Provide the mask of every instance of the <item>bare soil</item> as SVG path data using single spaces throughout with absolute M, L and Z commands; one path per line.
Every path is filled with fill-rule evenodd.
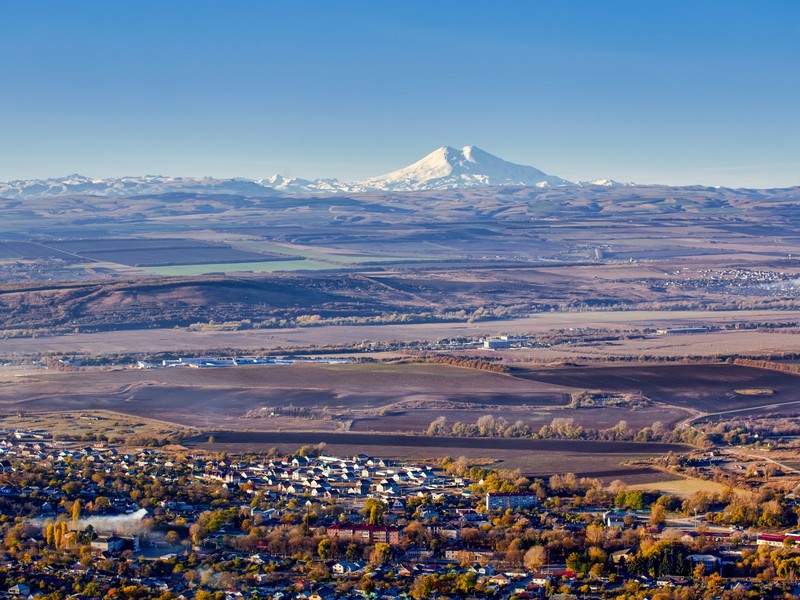
M 728 364 L 686 364 L 680 365 L 592 366 L 576 367 L 520 369 L 515 372 L 516 376 L 545 383 L 616 392 L 629 392 L 640 391 L 652 400 L 679 407 L 714 413 L 722 411 L 748 409 L 780 403 L 800 401 L 800 375 Z M 736 395 L 735 390 L 741 388 L 763 388 L 775 390 L 774 394 L 766 397 Z

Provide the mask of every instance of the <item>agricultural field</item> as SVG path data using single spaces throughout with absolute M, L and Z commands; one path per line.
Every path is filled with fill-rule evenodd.
M 728 364 L 654 366 L 650 365 L 596 367 L 523 368 L 510 375 L 437 364 L 364 364 L 338 365 L 304 364 L 206 369 L 177 368 L 148 370 L 126 369 L 65 372 L 6 368 L 0 371 L 0 414 L 7 416 L 106 411 L 201 430 L 194 443 L 205 444 L 209 434 L 221 448 L 250 448 L 324 442 L 336 447 L 386 447 L 395 452 L 430 452 L 443 455 L 464 454 L 525 463 L 525 455 L 570 457 L 575 472 L 611 473 L 622 464 L 680 449 L 652 444 L 605 441 L 589 442 L 543 439 L 425 436 L 430 423 L 441 416 L 448 426 L 458 422 L 473 424 L 486 415 L 512 423 L 519 421 L 535 430 L 558 419 L 593 429 L 614 427 L 621 420 L 635 430 L 660 422 L 666 427 L 717 410 L 760 412 L 782 397 L 788 402 L 795 398 L 796 375 Z M 641 405 L 569 409 L 571 394 L 585 390 L 616 392 L 640 391 L 656 403 Z M 736 395 L 733 390 L 741 386 L 768 386 L 777 393 L 767 397 Z
M 303 259 L 297 260 L 286 259 L 281 260 L 243 262 L 196 264 L 192 263 L 175 264 L 168 266 L 149 266 L 146 271 L 159 275 L 170 276 L 192 276 L 219 273 L 249 272 L 256 273 L 270 273 L 282 271 L 313 271 L 336 270 L 342 268 L 332 264 Z
M 249 351 L 260 349 L 357 346 L 366 340 L 375 344 L 429 342 L 452 338 L 509 335 L 539 336 L 562 330 L 606 330 L 613 333 L 648 328 L 685 326 L 707 324 L 723 327 L 739 322 L 756 322 L 775 325 L 800 321 L 800 311 L 762 311 L 645 311 L 547 312 L 521 318 L 449 323 L 396 323 L 377 325 L 331 325 L 305 328 L 291 327 L 236 331 L 190 330 L 183 327 L 155 327 L 106 332 L 71 332 L 64 336 L 17 337 L 3 340 L 0 350 L 0 358 L 49 352 L 87 352 L 93 354 L 136 352 L 183 351 L 207 352 L 222 348 L 238 348 Z M 647 355 L 663 357 L 714 356 L 734 350 L 744 355 L 758 355 L 796 352 L 798 341 L 796 328 L 736 329 L 698 334 L 661 336 L 650 335 L 643 339 L 628 339 L 588 343 L 576 342 L 555 346 L 481 352 L 510 362 L 551 361 L 591 359 L 605 361 L 609 356 L 636 357 Z M 177 297 L 171 293 L 154 297 L 153 303 L 165 307 L 180 306 L 179 316 L 197 313 L 196 302 L 205 305 L 222 302 L 220 295 L 197 292 L 197 299 L 187 292 L 195 287 L 185 284 Z M 126 293 L 114 294 L 102 308 L 114 311 L 114 315 L 127 314 Z M 21 303 L 10 294 L 0 294 L 0 306 L 7 297 L 10 303 L 4 315 L 7 322 Z M 291 295 L 282 282 L 271 287 L 276 291 L 271 302 L 282 302 Z M 316 302 L 334 299 L 329 295 L 312 295 L 307 292 L 294 298 L 309 298 Z M 239 303 L 249 296 L 255 299 L 266 296 L 241 294 L 241 286 L 231 286 Z M 147 309 L 145 290 L 138 297 L 140 316 Z M 378 294 L 360 288 L 360 295 L 373 295 L 373 302 Z M 30 324 L 34 315 L 28 310 L 22 317 Z M 238 318 L 250 316 L 240 308 Z M 96 293 L 91 302 L 99 302 Z
M 514 373 L 519 377 L 539 382 L 616 392 L 640 391 L 653 401 L 705 413 L 722 414 L 744 410 L 758 412 L 758 407 L 770 408 L 776 404 L 786 404 L 785 409 L 795 412 L 800 408 L 800 376 L 793 374 L 729 364 L 694 364 L 688 365 L 585 366 L 575 367 L 519 369 Z M 772 389 L 774 394 L 762 395 L 737 394 L 736 389 Z
M 278 254 L 282 254 L 314 261 L 328 262 L 340 265 L 359 265 L 375 263 L 392 263 L 414 261 L 428 261 L 431 257 L 415 254 L 410 256 L 371 254 L 359 254 L 340 249 L 305 246 L 294 244 L 280 244 L 272 242 L 247 240 L 233 243 L 238 247 L 245 249 Z
M 287 258 L 281 255 L 246 251 L 219 244 L 213 244 L 184 239 L 110 238 L 47 242 L 47 245 L 60 251 L 71 253 L 87 259 L 133 266 L 188 265 L 211 263 L 220 263 L 278 261 Z
M 76 257 L 67 252 L 40 244 L 26 241 L 0 241 L 0 261 L 9 260 L 31 260 L 47 258 L 58 258 L 62 260 L 75 261 Z

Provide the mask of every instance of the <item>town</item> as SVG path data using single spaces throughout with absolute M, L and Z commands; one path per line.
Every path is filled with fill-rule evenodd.
M 418 463 L 393 461 L 362 455 L 339 457 L 326 454 L 324 446 L 305 446 L 288 456 L 277 453 L 231 455 L 172 446 L 135 449 L 52 440 L 46 433 L 6 431 L 0 446 L 0 503 L 3 541 L 0 587 L 7 597 L 63 598 L 69 589 L 75 598 L 416 598 L 578 598 L 781 598 L 800 593 L 799 531 L 795 530 L 800 509 L 794 497 L 765 486 L 755 492 L 696 493 L 682 496 L 629 488 L 619 480 L 607 483 L 567 473 L 533 481 L 516 472 L 486 469 L 463 458 Z

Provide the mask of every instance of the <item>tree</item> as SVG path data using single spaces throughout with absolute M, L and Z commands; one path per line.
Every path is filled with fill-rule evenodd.
M 666 521 L 666 508 L 661 504 L 654 504 L 651 509 L 651 513 L 649 521 L 651 525 L 663 525 Z
M 82 505 L 80 500 L 76 499 L 72 505 L 70 512 L 72 522 L 77 522 L 81 516 Z
M 411 596 L 417 600 L 425 599 L 431 597 L 434 590 L 435 579 L 433 575 L 420 575 L 413 582 L 410 592 Z
M 374 498 L 368 498 L 365 503 L 364 509 L 360 512 L 363 516 L 368 517 L 370 525 L 379 525 L 382 521 L 383 515 L 386 509 L 386 505 L 381 500 Z
M 176 545 L 180 543 L 180 536 L 175 530 L 171 530 L 166 533 L 165 537 L 165 541 L 171 545 Z
M 491 415 L 485 415 L 478 418 L 478 419 L 476 424 L 478 428 L 479 435 L 485 437 L 490 436 L 494 433 L 495 429 L 495 418 Z
M 477 574 L 473 572 L 462 573 L 457 579 L 455 586 L 456 591 L 466 595 L 472 594 L 476 591 L 477 581 Z
M 533 546 L 528 549 L 524 556 L 523 562 L 526 568 L 532 571 L 536 571 L 544 565 L 546 561 L 546 549 L 542 546 Z
M 586 530 L 586 540 L 587 544 L 592 545 L 601 545 L 605 539 L 606 534 L 605 530 L 602 525 L 590 524 Z
M 415 520 L 408 523 L 408 524 L 403 531 L 404 536 L 411 544 L 424 545 L 430 540 L 430 534 L 426 528 L 418 521 Z
M 326 560 L 329 558 L 331 551 L 332 544 L 329 538 L 323 538 L 319 543 L 317 549 L 317 553 L 321 560 Z
M 370 555 L 370 562 L 376 566 L 380 566 L 386 563 L 389 558 L 391 550 L 389 544 L 380 542 L 376 543 Z
M 52 547 L 56 547 L 55 540 L 55 527 L 52 523 L 48 523 L 45 528 L 45 541 L 48 546 Z
M 355 542 L 350 542 L 347 547 L 345 553 L 346 558 L 351 561 L 358 559 L 361 555 L 360 547 Z
M 446 418 L 443 416 L 439 416 L 431 422 L 428 428 L 427 433 L 428 436 L 442 436 L 447 433 L 446 424 Z
M 364 575 L 361 580 L 361 588 L 365 595 L 369 595 L 374 592 L 376 587 L 374 582 L 368 575 Z

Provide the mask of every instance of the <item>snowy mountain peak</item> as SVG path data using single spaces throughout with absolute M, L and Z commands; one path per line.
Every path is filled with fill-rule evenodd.
M 469 187 L 481 187 L 511 185 L 545 187 L 570 184 L 562 178 L 551 176 L 533 167 L 520 165 L 506 161 L 475 146 L 466 146 L 460 150 L 447 146 L 443 146 L 435 150 L 420 160 L 408 166 L 381 176 L 366 179 L 352 184 L 358 187 L 386 191 L 430 190 Z
M 577 184 L 582 187 L 591 186 L 596 186 L 612 188 L 632 186 L 637 184 L 630 182 L 620 182 L 612 179 L 603 178 L 587 181 L 582 181 Z
M 459 149 L 448 146 L 442 146 L 410 165 L 383 175 L 347 183 L 332 179 L 309 180 L 278 175 L 256 181 L 241 178 L 221 179 L 206 177 L 170 177 L 155 175 L 101 179 L 94 179 L 76 174 L 53 179 L 0 182 L 0 198 L 48 197 L 81 194 L 115 197 L 170 193 L 200 193 L 239 194 L 254 197 L 264 197 L 275 193 L 300 194 L 316 193 L 333 194 L 365 192 L 393 192 L 475 188 L 495 186 L 525 186 L 544 187 L 572 185 L 569 181 L 545 173 L 533 167 L 508 162 L 472 145 Z

